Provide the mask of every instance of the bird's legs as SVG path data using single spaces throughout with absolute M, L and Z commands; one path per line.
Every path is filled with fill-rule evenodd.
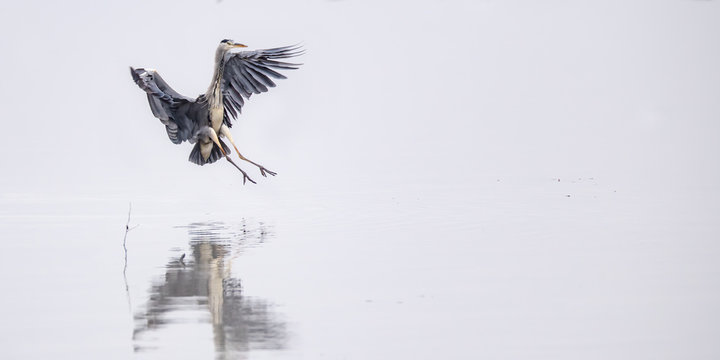
M 219 147 L 226 160 L 236 167 L 243 175 L 243 184 L 245 184 L 247 180 L 255 184 L 257 183 L 249 177 L 245 171 L 241 169 L 238 165 L 233 162 L 224 150 L 215 131 L 211 128 L 209 130 L 210 136 L 210 137 L 215 144 Z
M 240 159 L 244 160 L 258 167 L 260 171 L 262 176 L 267 177 L 266 173 L 275 177 L 276 173 L 267 169 L 263 166 L 256 163 L 244 157 L 239 151 L 236 146 L 234 142 L 231 134 L 228 127 L 224 123 L 220 129 L 220 134 L 224 135 L 230 141 L 237 153 Z

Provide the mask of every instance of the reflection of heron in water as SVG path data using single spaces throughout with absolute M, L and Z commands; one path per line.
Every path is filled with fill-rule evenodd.
M 150 297 L 144 312 L 135 315 L 135 328 L 133 336 L 136 351 L 149 350 L 157 345 L 147 341 L 153 331 L 170 326 L 181 321 L 173 319 L 173 311 L 194 310 L 208 310 L 213 330 L 215 350 L 220 359 L 227 355 L 257 349 L 284 349 L 286 340 L 285 323 L 277 319 L 272 304 L 261 298 L 243 296 L 240 279 L 231 277 L 232 260 L 237 257 L 242 249 L 261 243 L 268 232 L 263 228 L 248 231 L 243 224 L 243 230 L 236 234 L 230 233 L 226 227 L 219 223 L 201 224 L 189 225 L 191 254 L 183 258 L 175 258 L 168 262 L 163 282 L 153 286 L 150 291 Z M 196 322 L 204 322 L 201 318 Z

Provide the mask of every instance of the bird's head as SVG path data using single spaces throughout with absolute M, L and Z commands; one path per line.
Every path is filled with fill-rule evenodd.
M 225 39 L 220 42 L 219 47 L 219 48 L 225 50 L 223 51 L 228 51 L 234 48 L 242 48 L 247 47 L 246 45 L 239 43 L 237 43 L 232 40 L 228 39 Z

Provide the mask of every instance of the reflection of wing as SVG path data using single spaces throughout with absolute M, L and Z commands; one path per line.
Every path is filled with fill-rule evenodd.
M 173 143 L 178 144 L 190 138 L 193 134 L 195 126 L 195 122 L 189 115 L 195 104 L 195 100 L 182 96 L 170 87 L 161 77 L 156 71 L 142 68 L 135 69 L 131 67 L 131 75 L 138 86 L 147 93 L 147 98 L 154 116 L 159 119 L 165 125 L 168 136 Z
M 234 53 L 230 53 L 224 69 L 222 85 L 225 112 L 224 123 L 228 126 L 232 126 L 228 112 L 235 118 L 241 111 L 244 101 L 243 97 L 249 99 L 252 94 L 257 94 L 268 91 L 268 87 L 276 87 L 272 79 L 285 79 L 286 77 L 273 69 L 297 69 L 300 64 L 282 62 L 277 60 L 297 56 L 303 53 L 300 47 L 296 45 L 269 49 Z

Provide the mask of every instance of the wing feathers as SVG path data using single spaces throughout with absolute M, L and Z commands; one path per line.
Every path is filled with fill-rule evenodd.
M 251 68 L 256 71 L 261 72 L 267 76 L 270 76 L 276 79 L 285 79 L 287 78 L 283 75 L 273 70 L 268 67 L 259 65 L 263 63 L 261 63 L 257 65 L 252 63 L 247 63 L 248 67 Z
M 276 85 L 271 79 L 260 71 L 254 68 L 249 63 L 246 69 L 252 75 L 264 85 L 268 87 L 275 87 Z
M 262 92 L 266 92 L 268 91 L 267 87 L 266 87 L 262 84 L 249 72 L 247 67 L 243 66 L 245 67 L 240 67 L 240 71 L 243 76 L 244 77 L 251 83 L 253 87 L 254 93 L 258 94 Z
M 225 110 L 224 122 L 227 126 L 231 126 L 231 118 L 236 118 L 242 111 L 245 101 L 255 94 L 266 92 L 277 84 L 272 79 L 287 79 L 278 70 L 296 70 L 301 64 L 291 63 L 279 60 L 298 56 L 305 53 L 300 44 L 281 47 L 251 51 L 246 51 L 228 54 L 223 73 L 221 85 Z M 202 104 L 193 99 L 182 96 L 169 86 L 156 71 L 142 68 L 134 69 L 130 67 L 132 77 L 138 86 L 146 92 L 149 104 L 153 114 L 165 125 L 169 139 L 174 143 L 180 143 L 189 139 L 197 126 L 195 118 Z
M 147 93 L 147 98 L 153 115 L 161 121 L 166 127 L 166 131 L 169 138 L 173 143 L 178 144 L 190 138 L 194 124 L 193 120 L 186 115 L 191 105 L 194 104 L 194 100 L 181 95 L 171 88 L 162 78 L 158 73 L 153 70 L 140 68 L 136 69 L 130 67 L 131 73 L 133 79 L 138 86 Z
M 287 79 L 284 75 L 275 70 L 295 70 L 302 64 L 287 63 L 276 59 L 284 59 L 301 55 L 305 52 L 298 44 L 282 47 L 260 50 L 232 53 L 228 55 L 223 74 L 222 90 L 224 98 L 230 98 L 228 102 L 236 111 L 228 111 L 224 120 L 226 125 L 230 125 L 228 114 L 235 118 L 241 111 L 245 99 L 249 99 L 252 94 L 258 94 L 266 92 L 277 84 L 271 79 Z
M 242 73 L 242 69 L 238 67 L 235 71 L 236 76 L 232 80 L 233 84 L 239 85 L 242 90 L 246 95 L 246 99 L 250 97 L 252 93 L 256 93 L 256 90 L 254 86 L 246 76 Z

